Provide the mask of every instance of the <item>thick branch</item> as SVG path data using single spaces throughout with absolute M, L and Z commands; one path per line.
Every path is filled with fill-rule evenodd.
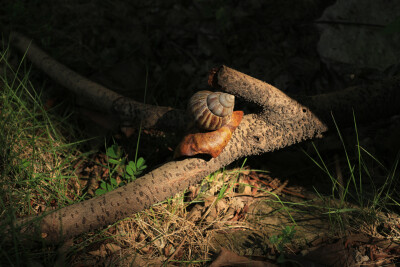
M 241 97 L 251 102 L 258 104 L 263 110 L 262 116 L 267 121 L 277 123 L 275 122 L 300 119 L 298 114 L 301 114 L 304 107 L 300 106 L 297 102 L 275 87 L 269 84 L 245 74 L 225 66 L 220 67 L 215 69 L 211 73 L 209 79 L 209 84 L 216 88 L 218 88 L 227 92 Z
M 13 32 L 10 36 L 10 41 L 12 45 L 19 49 L 22 53 L 26 53 L 27 58 L 31 60 L 36 66 L 42 70 L 54 80 L 84 99 L 92 105 L 112 114 L 117 113 L 122 121 L 131 121 L 138 125 L 141 121 L 144 128 L 156 128 L 169 130 L 184 129 L 186 119 L 183 111 L 174 109 L 169 107 L 162 107 L 140 103 L 131 99 L 114 92 L 107 88 L 101 85 L 89 80 L 56 61 L 34 44 L 32 40 L 17 32 Z
M 289 97 L 280 90 L 269 84 L 225 66 L 221 67 L 214 69 L 209 78 L 209 83 L 215 87 L 228 92 L 242 97 L 263 107 L 264 111 L 262 115 L 265 120 L 272 123 L 285 123 L 289 120 L 304 119 L 298 114 L 311 112 L 326 124 L 331 124 L 332 120 L 332 112 L 336 120 L 346 125 L 353 124 L 353 110 L 356 116 L 357 122 L 368 122 L 400 113 L 400 76 L 392 77 L 373 84 L 351 87 L 339 91 L 307 97 L 291 96 Z
M 228 67 L 224 66 L 213 70 L 209 80 L 211 85 L 217 89 L 221 89 L 255 103 L 263 107 L 262 118 L 271 123 L 285 122 L 303 118 L 298 116 L 302 112 L 307 113 L 313 113 L 325 123 L 331 121 L 331 110 L 341 122 L 352 123 L 352 110 L 355 109 L 357 120 L 362 121 L 368 121 L 400 112 L 399 111 L 400 92 L 399 87 L 399 78 L 392 78 L 374 85 L 354 87 L 337 92 L 309 97 L 303 97 L 296 99 L 287 95 L 273 86 Z M 21 51 L 26 53 L 27 57 L 36 65 L 56 81 L 78 95 L 83 97 L 95 106 L 113 114 L 117 113 L 123 121 L 133 122 L 137 126 L 141 119 L 143 128 L 156 128 L 162 130 L 171 130 L 175 131 L 184 130 L 188 124 L 188 119 L 183 111 L 167 107 L 162 107 L 144 104 L 122 96 L 108 89 L 81 76 L 50 57 L 27 38 L 21 34 L 13 32 L 10 37 L 10 42 Z
M 170 162 L 145 175 L 134 182 L 101 196 L 63 208 L 44 217 L 39 223 L 39 229 L 34 229 L 32 224 L 27 230 L 31 233 L 39 231 L 40 235 L 50 242 L 58 242 L 85 232 L 94 230 L 113 223 L 131 215 L 186 189 L 190 185 L 197 184 L 202 178 L 239 158 L 264 152 L 271 151 L 291 145 L 301 140 L 306 136 L 311 136 L 318 133 L 306 132 L 302 133 L 298 132 L 296 136 L 282 128 L 267 124 L 253 115 L 247 115 L 235 132 L 231 140 L 225 149 L 217 158 L 207 161 L 203 159 L 193 158 Z
M 346 88 L 343 90 L 304 98 L 300 101 L 314 111 L 321 120 L 326 121 L 331 121 L 332 113 L 336 121 L 339 121 L 341 126 L 354 124 L 353 115 L 353 110 L 358 123 L 367 123 L 392 116 L 400 113 L 400 76 L 396 76 L 371 84 Z
M 251 114 L 245 116 L 225 149 L 217 158 L 207 161 L 203 159 L 195 158 L 185 159 L 181 161 L 169 162 L 132 183 L 101 196 L 63 208 L 43 217 L 39 222 L 37 228 L 32 224 L 28 231 L 38 230 L 42 237 L 49 241 L 54 242 L 105 226 L 182 191 L 190 185 L 196 183 L 206 175 L 244 156 L 260 154 L 282 148 L 320 135 L 328 129 L 320 118 L 329 118 L 331 107 L 340 110 L 341 103 L 334 100 L 334 95 L 329 96 L 324 95 L 298 100 L 289 97 L 274 87 L 249 76 L 223 66 L 212 75 L 213 85 L 257 103 L 265 109 L 262 116 Z M 164 109 L 126 100 L 133 105 L 122 102 L 118 102 L 118 98 L 106 88 L 98 89 L 97 85 L 74 73 L 63 66 L 59 66 L 44 54 L 40 56 L 30 55 L 37 62 L 47 62 L 43 67 L 48 71 L 46 64 L 53 65 L 66 76 L 73 75 L 68 78 L 54 78 L 62 83 L 66 79 L 68 86 L 76 86 L 75 82 L 68 79 L 79 79 L 79 89 L 71 88 L 76 93 L 89 96 L 96 102 L 95 98 L 100 95 L 100 101 L 106 107 L 113 109 L 113 105 L 106 104 L 106 97 L 113 97 L 113 102 L 129 108 L 121 113 L 135 116 L 139 114 L 151 113 L 151 108 L 157 109 L 154 113 L 160 122 L 164 120 L 166 113 L 160 116 L 158 111 Z M 375 93 L 372 87 L 361 87 L 355 92 L 339 92 L 342 101 L 350 104 L 346 104 L 344 109 L 347 113 L 351 107 L 361 113 L 367 112 L 372 108 L 368 105 L 373 103 L 380 108 L 387 108 L 388 112 L 382 113 L 388 115 L 399 111 L 400 106 L 388 98 L 399 100 L 399 81 L 395 79 L 383 87 L 378 100 L 371 100 Z M 361 100 L 347 102 L 347 97 L 351 99 L 352 95 L 363 96 Z M 55 70 L 48 75 L 59 76 Z M 84 93 L 86 86 L 90 86 L 88 93 Z M 389 104 L 395 104 L 389 108 L 384 106 Z M 391 95 L 384 93 L 388 88 Z M 139 106 L 141 111 L 134 112 Z M 149 121 L 149 125 L 158 125 Z

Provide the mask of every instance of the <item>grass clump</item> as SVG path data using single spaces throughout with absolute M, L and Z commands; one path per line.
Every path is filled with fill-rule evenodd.
M 398 212 L 399 208 L 399 196 L 397 190 L 399 179 L 399 173 L 398 169 L 399 159 L 399 153 L 389 169 L 382 163 L 364 147 L 360 143 L 355 115 L 354 114 L 355 144 L 353 149 L 349 149 L 335 121 L 338 136 L 343 147 L 343 157 L 335 156 L 335 170 L 332 170 L 326 162 L 314 144 L 313 147 L 316 155 L 316 159 L 306 153 L 316 166 L 324 172 L 331 183 L 331 195 L 329 199 L 325 199 L 327 211 L 324 214 L 328 215 L 334 227 L 338 226 L 341 230 L 349 229 L 350 225 L 357 221 L 356 225 L 365 224 L 374 225 L 382 219 L 382 212 Z M 315 189 L 317 193 L 322 199 L 322 195 Z
M 108 164 L 107 168 L 109 176 L 109 182 L 102 180 L 99 187 L 95 192 L 96 195 L 101 195 L 111 191 L 118 187 L 134 181 L 147 167 L 145 164 L 145 160 L 141 157 L 137 158 L 137 149 L 136 152 L 136 157 L 135 161 L 128 161 L 126 156 L 124 156 L 121 148 L 116 144 L 114 144 L 107 148 L 106 153 L 108 159 L 107 164 Z M 114 178 L 115 174 L 117 174 L 119 179 Z
M 80 201 L 84 196 L 82 189 L 72 167 L 74 162 L 83 155 L 78 151 L 80 142 L 72 142 L 68 140 L 74 132 L 64 119 L 47 112 L 41 101 L 41 95 L 35 91 L 29 80 L 29 70 L 22 62 L 16 67 L 11 66 L 8 61 L 8 49 L 4 48 L 0 53 L 0 190 L 0 206 L 2 211 L 0 215 L 1 232 L 8 228 L 17 218 L 29 215 L 34 215 Z M 43 256 L 42 248 L 30 251 L 27 245 L 21 243 L 17 228 L 10 231 L 13 237 L 9 240 L 0 240 L 0 250 L 5 259 L 9 262 L 17 265 L 30 259 Z M 52 255 L 47 249 L 45 254 Z

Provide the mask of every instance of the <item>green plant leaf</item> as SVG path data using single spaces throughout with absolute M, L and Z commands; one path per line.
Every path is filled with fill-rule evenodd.
M 140 157 L 137 161 L 136 166 L 139 168 L 143 166 L 145 162 L 146 161 L 142 158 L 144 157 Z
M 278 236 L 276 235 L 270 237 L 270 242 L 275 245 L 276 243 L 277 245 L 278 240 Z
M 140 171 L 142 171 L 148 167 L 145 165 L 141 166 L 137 169 Z
M 108 185 L 103 181 L 100 185 L 101 188 L 106 189 L 106 185 Z
M 115 178 L 111 178 L 110 181 L 112 185 L 117 186 L 118 184 Z
M 21 165 L 24 169 L 28 167 L 31 163 L 31 162 L 25 159 L 23 159 Z
M 120 160 L 116 160 L 111 158 L 108 159 L 109 163 L 110 163 L 118 165 L 122 163 L 121 162 Z
M 96 195 L 101 195 L 105 193 L 106 193 L 106 191 L 102 189 L 97 189 L 95 192 Z
M 113 188 L 111 184 L 107 184 L 107 192 L 109 192 L 113 190 Z
M 115 144 L 114 144 L 108 148 L 107 149 L 106 154 L 107 156 L 115 159 L 119 158 L 118 150 L 118 146 Z
M 131 161 L 130 161 L 128 165 L 126 167 L 126 173 L 127 171 L 128 175 L 133 176 L 134 174 L 134 170 L 132 166 L 133 165 L 135 164 Z
M 132 167 L 131 169 L 128 165 L 126 168 L 126 172 L 128 175 L 129 176 L 133 176 L 134 174 L 134 173 L 132 169 Z

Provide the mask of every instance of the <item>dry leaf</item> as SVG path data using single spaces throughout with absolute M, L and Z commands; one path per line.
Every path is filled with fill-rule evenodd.
M 219 213 L 223 212 L 228 209 L 229 205 L 223 200 L 225 199 L 220 199 L 220 200 L 216 202 L 216 209 Z
M 194 222 L 200 219 L 202 214 L 203 208 L 201 205 L 197 204 L 192 208 L 192 209 L 188 215 L 187 216 L 187 220 L 193 222 Z
M 106 249 L 105 251 L 105 246 L 102 244 L 98 250 L 96 250 L 88 252 L 90 255 L 95 256 L 105 257 L 107 254 Z
M 112 243 L 109 243 L 105 245 L 108 250 L 113 253 L 121 250 L 121 247 L 117 245 Z

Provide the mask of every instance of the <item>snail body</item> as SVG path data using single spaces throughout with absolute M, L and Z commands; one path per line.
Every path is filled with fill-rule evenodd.
M 234 106 L 235 97 L 229 94 L 221 92 L 199 91 L 190 98 L 188 106 L 188 111 L 195 121 L 197 126 L 201 129 L 206 130 L 213 131 L 218 129 L 230 122 Z

